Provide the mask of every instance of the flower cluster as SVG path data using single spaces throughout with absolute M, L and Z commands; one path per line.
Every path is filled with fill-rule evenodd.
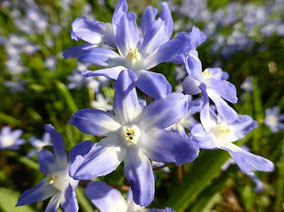
M 198 56 L 197 47 L 207 39 L 206 35 L 196 27 L 192 28 L 191 32 L 179 32 L 173 37 L 174 23 L 167 3 L 162 2 L 159 17 L 157 8 L 148 6 L 142 15 L 140 28 L 136 23 L 136 14 L 128 11 L 128 5 L 126 0 L 119 0 L 116 6 L 111 23 L 105 23 L 85 17 L 75 19 L 72 25 L 71 38 L 77 41 L 82 40 L 87 43 L 66 50 L 63 55 L 66 59 L 75 58 L 80 62 L 97 65 L 104 68 L 95 70 L 84 70 L 82 74 L 84 78 L 103 77 L 113 81 L 114 95 L 112 108 L 98 93 L 97 101 L 92 103 L 95 108 L 86 108 L 78 110 L 72 117 L 69 122 L 85 134 L 97 136 L 102 138 L 99 142 L 85 141 L 78 144 L 72 148 L 67 157 L 62 136 L 50 125 L 46 125 L 45 130 L 50 135 L 54 154 L 42 148 L 50 142 L 39 145 L 34 144 L 38 148 L 40 169 L 46 176 L 39 184 L 23 193 L 18 202 L 18 206 L 28 204 L 52 197 L 45 211 L 56 211 L 60 205 L 66 211 L 78 211 L 78 204 L 76 198 L 75 190 L 80 180 L 89 181 L 112 173 L 123 161 L 125 177 L 130 185 L 126 201 L 117 190 L 100 181 L 89 182 L 85 190 L 86 195 L 94 205 L 102 211 L 144 211 L 152 202 L 155 196 L 155 176 L 152 165 L 153 162 L 173 163 L 177 166 L 192 162 L 198 155 L 200 149 L 221 149 L 227 151 L 232 157 L 242 172 L 254 179 L 256 178 L 253 171 L 272 171 L 274 167 L 272 162 L 262 157 L 255 155 L 233 143 L 241 139 L 257 126 L 257 122 L 247 115 L 239 115 L 227 102 L 235 104 L 238 100 L 235 86 L 228 81 L 228 74 L 219 68 L 209 68 L 203 69 L 201 61 Z M 184 78 L 181 84 L 182 91 L 172 92 L 172 87 L 163 73 L 154 72 L 156 66 L 164 62 L 173 63 L 184 67 L 185 76 L 179 74 L 179 79 Z M 68 87 L 75 88 L 85 80 L 77 75 L 69 78 L 71 82 Z M 142 105 L 139 96 L 140 92 L 148 104 Z M 200 122 L 192 116 L 200 111 Z M 153 209 L 153 211 L 173 211 L 169 208 L 163 209 Z M 6 138 L 4 145 L 8 145 L 10 141 Z

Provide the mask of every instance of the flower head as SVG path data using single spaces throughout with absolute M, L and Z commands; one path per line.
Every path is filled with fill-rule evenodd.
M 237 119 L 231 122 L 227 122 L 216 115 L 211 109 L 210 114 L 210 118 L 205 120 L 210 121 L 206 126 L 199 124 L 195 125 L 192 129 L 190 134 L 197 143 L 200 148 L 205 149 L 213 149 L 217 148 L 222 149 L 228 152 L 232 157 L 240 168 L 242 172 L 250 176 L 254 176 L 253 170 L 262 171 L 272 171 L 274 167 L 272 162 L 262 157 L 253 154 L 239 147 L 232 143 L 244 137 L 247 133 L 256 128 L 257 124 L 252 118 L 246 115 L 238 115 Z
M 97 76 L 104 76 L 110 79 L 116 80 L 119 74 L 123 70 L 131 70 L 137 75 L 136 84 L 142 91 L 148 95 L 157 99 L 167 95 L 171 92 L 171 86 L 162 74 L 150 72 L 148 70 L 163 62 L 168 61 L 182 51 L 189 38 L 185 33 L 180 33 L 170 41 L 173 31 L 173 21 L 167 3 L 163 2 L 160 15 L 156 20 L 157 10 L 150 6 L 146 8 L 142 16 L 141 24 L 142 34 L 142 38 L 138 32 L 138 28 L 136 22 L 136 15 L 131 12 L 127 12 L 128 6 L 126 0 L 120 0 L 117 4 L 111 24 L 107 24 L 97 21 L 91 21 L 83 17 L 75 20 L 73 24 L 72 38 L 76 40 L 82 39 L 88 43 L 84 45 L 68 49 L 64 53 L 65 58 L 77 57 L 80 62 L 92 63 L 107 68 L 95 71 L 87 71 L 83 72 L 84 77 Z M 112 49 L 98 47 L 102 42 L 108 45 Z
M 120 163 L 124 160 L 124 168 L 126 177 L 130 183 L 134 202 L 143 206 L 149 205 L 152 201 L 154 196 L 154 177 L 151 165 L 148 158 L 155 161 L 168 162 L 174 162 L 177 164 L 183 164 L 192 161 L 198 154 L 198 147 L 186 136 L 182 136 L 177 133 L 165 130 L 165 129 L 180 120 L 185 114 L 187 110 L 188 104 L 187 98 L 181 93 L 174 93 L 153 102 L 144 108 L 139 105 L 134 83 L 137 76 L 131 71 L 124 71 L 120 73 L 115 84 L 114 107 L 114 115 L 100 110 L 88 108 L 77 111 L 69 122 L 86 134 L 107 137 L 95 144 L 91 151 L 83 157 L 78 157 L 71 166 L 71 174 L 76 179 L 88 180 L 105 175 L 115 170 Z
M 157 211 L 162 212 L 172 212 L 174 211 L 170 208 L 160 209 L 147 209 L 136 204 L 133 200 L 133 196 L 131 190 L 129 190 L 127 196 L 126 200 L 124 199 L 122 195 L 119 191 L 104 183 L 100 181 L 95 181 L 97 182 L 90 182 L 87 187 L 85 191 L 85 192 L 87 196 L 94 205 L 102 212 L 149 212 L 153 211 L 153 212 Z
M 0 149 L 4 149 L 17 150 L 21 144 L 25 143 L 25 140 L 18 138 L 22 135 L 23 131 L 19 129 L 17 130 L 12 131 L 10 127 L 8 126 L 6 126 L 1 129 L 0 138 Z
M 45 211 L 56 211 L 60 205 L 66 211 L 78 211 L 78 204 L 76 198 L 75 189 L 78 185 L 78 181 L 69 176 L 69 165 L 64 145 L 63 137 L 56 131 L 52 125 L 46 125 L 45 128 L 46 132 L 50 135 L 53 146 L 54 154 L 47 150 L 42 150 L 39 154 L 39 161 L 40 169 L 46 176 L 41 182 L 32 188 L 25 191 L 21 196 L 18 201 L 17 206 L 20 206 L 33 203 L 39 201 L 52 197 Z M 69 153 L 69 162 L 73 162 L 78 154 L 84 154 L 92 146 L 92 142 L 88 141 L 84 141 L 84 148 L 81 148 L 81 145 L 78 146 Z
M 284 123 L 281 123 L 281 121 L 284 121 L 284 114 L 280 114 L 279 112 L 279 108 L 278 106 L 274 106 L 276 107 L 266 109 L 265 125 L 268 126 L 271 130 L 271 131 L 275 133 L 279 131 L 280 130 L 284 130 Z
M 38 153 L 44 149 L 44 147 L 48 146 L 52 146 L 51 139 L 50 140 L 50 135 L 48 133 L 44 133 L 41 139 L 37 139 L 36 137 L 31 137 L 29 140 L 33 147 L 34 145 L 35 149 L 35 150 L 30 151 L 27 156 L 27 157 L 31 157 Z

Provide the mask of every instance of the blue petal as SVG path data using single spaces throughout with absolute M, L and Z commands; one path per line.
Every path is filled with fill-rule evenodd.
M 48 204 L 45 210 L 45 212 L 56 212 L 59 207 L 60 203 L 61 203 L 61 199 L 63 194 L 61 192 L 57 192 L 51 199 Z
M 42 150 L 39 154 L 38 161 L 40 168 L 41 171 L 46 175 L 59 170 L 59 169 L 56 165 L 56 161 L 53 154 L 50 151 L 46 150 Z
M 145 34 L 142 46 L 142 53 L 145 58 L 152 54 L 156 49 L 169 40 L 165 36 L 165 26 L 164 22 L 160 19 L 153 21 L 148 27 L 147 33 Z
M 195 143 L 186 136 L 182 136 L 175 132 L 168 131 L 164 130 L 152 130 L 148 131 L 141 142 L 141 147 L 143 148 L 143 152 L 151 159 L 155 161 L 164 162 L 175 162 L 178 166 L 193 161 L 197 156 L 199 152 L 199 149 Z
M 76 156 L 80 155 L 83 156 L 89 152 L 93 146 L 95 144 L 90 140 L 82 142 L 81 142 L 73 147 L 70 151 L 69 154 L 69 163 L 73 163 L 74 159 L 75 161 Z
M 180 93 L 172 93 L 166 97 L 155 101 L 153 102 L 145 108 L 137 120 L 139 126 L 145 129 L 146 131 L 155 128 L 159 129 L 163 129 L 168 127 L 174 124 L 184 117 L 187 111 L 188 107 L 188 100 L 184 94 Z
M 257 122 L 253 120 L 250 116 L 246 115 L 239 115 L 237 119 L 233 122 L 229 124 L 229 126 L 232 130 L 233 129 L 235 139 L 234 139 L 235 141 L 238 140 L 242 139 L 247 134 L 258 126 Z
M 46 178 L 44 178 L 41 182 L 32 188 L 25 191 L 20 197 L 16 206 L 20 206 L 33 203 L 39 201 L 46 199 L 58 192 L 59 191 L 48 183 Z
M 91 44 L 100 44 L 103 38 L 103 34 L 106 27 L 105 23 L 104 23 L 97 21 L 92 21 L 88 20 L 88 18 L 83 16 L 83 17 L 75 19 L 72 24 L 72 29 L 71 38 L 77 41 L 81 39 Z
M 83 77 L 88 78 L 86 77 L 97 76 L 103 76 L 109 79 L 113 80 L 117 80 L 118 76 L 122 70 L 125 70 L 125 67 L 121 66 L 117 66 L 112 68 L 107 68 L 94 71 L 87 70 L 82 72 Z
M 95 181 L 97 182 L 90 182 L 87 186 L 85 190 L 85 192 L 90 201 L 102 212 L 104 212 L 127 211 L 128 207 L 128 206 L 125 200 L 119 191 L 106 184 L 105 183 L 100 181 Z
M 169 94 L 170 94 L 172 89 L 171 86 L 165 77 L 165 76 L 159 73 L 157 73 L 145 71 L 144 73 L 139 76 L 139 78 L 136 83 L 136 86 L 146 94 L 151 97 L 156 98 L 154 99 L 159 99 L 163 97 L 165 97 Z
M 196 94 L 200 93 L 199 85 L 198 81 L 194 79 L 190 76 L 187 76 L 182 83 L 183 91 L 186 94 L 192 95 L 196 95 Z
M 201 124 L 196 124 L 191 130 L 190 134 L 195 141 L 196 141 L 198 146 L 203 149 L 214 149 L 218 147 L 215 145 L 214 138 L 212 134 L 204 130 L 204 129 Z
M 120 61 L 121 59 L 119 55 L 115 52 L 111 50 L 103 48 L 90 48 L 90 49 L 82 51 L 82 53 L 81 54 L 76 57 L 78 57 L 78 61 L 81 62 L 91 63 L 97 65 L 106 67 L 110 67 L 119 66 L 121 62 Z
M 146 34 L 153 21 L 154 21 L 158 11 L 157 9 L 149 5 L 150 6 L 147 6 L 142 15 L 141 21 L 141 25 L 142 31 L 144 35 Z
M 128 14 L 123 14 L 117 26 L 116 33 L 116 39 L 115 37 L 117 48 L 118 48 L 121 55 L 126 56 L 130 50 L 132 50 L 136 49 L 138 43 L 140 38 L 139 38 L 137 25 L 136 22 L 136 15 L 133 13 L 126 13 Z
M 150 209 L 152 208 L 148 209 L 147 208 L 147 212 L 176 212 L 174 210 L 168 207 L 164 209 Z
M 156 49 L 169 40 L 172 34 L 173 30 L 173 22 L 170 11 L 168 7 L 167 3 L 163 2 L 160 17 L 158 20 L 154 20 L 155 16 L 154 13 L 156 12 L 152 7 L 148 7 L 148 13 L 151 13 L 149 14 L 142 14 L 145 15 L 150 15 L 148 18 L 144 17 L 145 22 L 148 22 L 148 25 L 143 27 L 147 27 L 147 30 L 145 30 L 143 43 L 142 46 L 142 53 L 144 57 L 147 57 L 155 51 Z
M 235 110 L 228 105 L 220 96 L 214 93 L 210 92 L 210 94 L 209 96 L 215 104 L 216 108 L 218 112 L 218 113 L 224 121 L 228 123 L 232 122 L 238 118 L 238 115 Z
M 255 155 L 247 151 L 246 151 L 232 143 L 227 143 L 225 148 L 221 148 L 229 152 L 241 170 L 243 172 L 248 175 L 253 175 L 253 171 L 261 171 L 270 172 L 274 170 L 274 166 L 272 162 L 260 156 Z
M 121 125 L 117 122 L 115 117 L 111 114 L 101 110 L 97 109 L 89 108 L 85 108 L 87 109 L 82 109 L 76 112 L 72 117 L 69 122 L 73 125 L 75 126 L 81 131 L 87 134 L 99 136 L 103 136 L 110 132 L 117 130 L 120 126 Z
M 63 207 L 64 211 L 73 212 L 77 212 L 79 208 L 76 196 L 76 194 L 71 185 L 69 184 L 67 188 L 64 193 L 64 196 L 65 200 L 62 204 L 62 209 Z
M 191 50 L 188 54 L 188 56 L 185 62 L 185 66 L 186 70 L 190 76 L 194 79 L 200 81 L 198 82 L 203 82 L 204 80 L 202 74 L 202 65 L 200 60 L 198 56 L 198 52 L 195 50 Z
M 126 157 L 124 169 L 125 173 L 127 179 L 131 185 L 131 189 L 133 196 L 133 201 L 137 204 L 142 206 L 146 206 L 148 205 L 153 201 L 155 192 L 154 177 L 153 171 L 149 160 L 139 149 L 134 148 L 129 150 Z
M 125 157 L 126 151 L 123 145 L 120 140 L 120 136 L 110 135 L 97 143 L 93 146 L 89 153 L 86 154 L 83 158 L 77 157 L 70 167 L 70 171 L 71 175 L 74 175 L 73 179 L 88 180 L 93 179 L 100 176 L 104 176 L 110 173 L 115 170 Z
M 50 124 L 46 125 L 45 126 L 45 131 L 49 133 L 51 138 L 51 141 L 53 145 L 53 147 L 56 157 L 60 158 L 62 164 L 67 162 L 67 158 L 65 150 L 64 141 L 62 135 L 56 131 L 54 127 Z
M 98 47 L 96 46 L 98 45 L 86 44 L 82 44 L 84 45 L 80 45 L 78 46 L 72 47 L 68 49 L 63 52 L 63 57 L 66 59 L 74 58 L 78 58 L 80 55 L 84 54 L 84 52 L 90 49 Z
M 213 79 L 208 79 L 206 84 L 208 88 L 209 90 L 210 88 L 210 92 L 213 92 L 220 96 L 226 100 L 232 103 L 237 103 L 238 99 L 236 95 L 237 95 L 236 89 L 234 85 L 229 82 L 224 80 L 219 80 L 215 79 L 211 78 Z
M 210 114 L 209 99 L 206 90 L 206 85 L 202 83 L 199 87 L 202 93 L 202 105 L 200 113 L 200 119 L 202 124 L 204 128 L 208 131 L 210 130 L 210 123 L 211 121 Z
M 138 101 L 138 99 L 135 87 L 135 83 L 134 83 L 137 79 L 137 77 L 135 73 L 129 70 L 123 70 L 119 75 L 117 80 L 114 85 L 115 90 L 114 99 L 114 110 L 115 116 L 119 122 L 123 124 L 128 123 L 133 120 L 139 115 L 141 111 L 141 107 Z
M 184 59 L 189 56 L 189 54 L 193 49 L 193 51 L 207 39 L 206 35 L 196 27 L 195 26 L 191 29 L 193 30 L 189 33 L 182 32 L 178 33 L 179 36 L 179 34 L 187 37 L 188 39 L 187 45 L 184 47 L 182 52 L 170 60 L 174 63 L 178 64 L 182 64 L 184 63 Z
M 164 21 L 165 25 L 165 40 L 169 40 L 171 38 L 173 31 L 173 25 L 174 25 L 170 10 L 167 3 L 166 2 L 162 2 L 161 5 L 162 9 L 161 11 L 160 18 Z
M 31 151 L 25 156 L 28 158 L 32 157 L 38 153 L 38 150 L 36 149 Z
M 116 29 L 118 24 L 119 24 L 121 18 L 126 12 L 127 14 L 128 6 L 127 1 L 125 0 L 119 0 L 116 5 L 116 6 L 113 16 L 112 21 L 112 25 L 115 33 L 116 33 Z
M 211 73 L 212 73 L 211 79 L 212 78 L 216 80 L 225 80 L 226 77 L 227 79 L 228 75 L 225 71 L 224 73 L 221 68 L 207 68 L 207 70 Z
M 145 68 L 147 70 L 163 62 L 169 61 L 171 58 L 175 56 L 182 51 L 183 46 L 185 46 L 188 39 L 184 36 L 176 36 L 176 37 L 172 39 L 165 43 L 161 46 L 152 54 L 148 57 L 147 56 Z

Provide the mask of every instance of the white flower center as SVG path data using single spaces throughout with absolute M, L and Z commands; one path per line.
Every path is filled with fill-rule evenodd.
M 13 145 L 15 139 L 12 137 L 10 136 L 6 136 L 1 139 L 3 141 L 1 142 L 3 146 L 8 147 Z
M 47 182 L 51 185 L 57 189 L 62 192 L 64 192 L 68 186 L 70 181 L 70 177 L 68 171 L 68 169 L 65 170 L 56 172 L 51 174 L 52 175 L 47 175 Z
M 138 143 L 139 137 L 140 139 L 141 132 L 137 126 L 134 125 L 130 127 L 126 126 L 123 126 L 121 131 L 121 135 L 124 141 L 127 145 L 137 145 Z
M 132 70 L 137 71 L 141 69 L 140 67 L 141 67 L 143 61 L 143 57 L 142 56 L 139 52 L 137 48 L 133 49 L 131 49 L 127 54 L 126 59 L 126 63 L 129 69 L 130 68 Z
M 267 121 L 270 125 L 275 126 L 278 124 L 278 118 L 275 116 L 268 116 L 267 119 Z
M 220 124 L 210 128 L 210 132 L 214 134 L 215 138 L 215 142 L 217 147 L 221 147 L 223 146 L 222 144 L 226 142 L 231 142 L 230 136 L 232 131 L 231 130 L 227 125 L 223 124 Z
M 207 69 L 205 69 L 202 73 L 203 76 L 205 80 L 210 79 L 212 76 L 212 72 L 211 72 Z

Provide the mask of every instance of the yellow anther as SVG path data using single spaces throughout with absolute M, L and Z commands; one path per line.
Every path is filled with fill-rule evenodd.
M 121 130 L 121 135 L 124 141 L 127 145 L 134 145 L 138 144 L 138 141 L 140 137 L 141 133 L 141 132 L 137 126 L 133 125 L 134 126 L 123 126 Z
M 220 128 L 220 132 L 223 133 L 230 133 L 231 132 L 230 128 L 226 127 L 228 126 L 223 126 L 221 127 Z
M 136 135 L 136 129 L 132 128 L 125 128 L 123 133 L 125 140 L 129 141 L 133 141 Z
M 206 79 L 208 79 L 212 77 L 212 72 L 211 72 L 207 69 L 205 69 L 202 73 L 203 77 Z
M 141 55 L 136 47 L 135 49 L 131 49 L 128 53 L 127 55 L 127 59 L 129 63 L 134 64 L 137 62 L 141 60 Z
M 49 175 L 48 177 L 47 175 L 47 180 L 49 184 L 54 184 L 55 182 L 55 177 L 51 175 Z

